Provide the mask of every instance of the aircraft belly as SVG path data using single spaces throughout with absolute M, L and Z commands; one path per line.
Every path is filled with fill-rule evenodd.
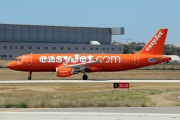
M 105 64 L 101 65 L 102 70 L 105 71 L 120 71 L 121 69 L 121 64 L 117 63 L 118 64 L 112 64 L 114 63 L 110 64 L 112 63 L 108 64 Z

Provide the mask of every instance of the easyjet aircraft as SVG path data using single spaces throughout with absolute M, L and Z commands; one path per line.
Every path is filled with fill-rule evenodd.
M 171 57 L 167 56 L 163 56 L 162 53 L 168 29 L 164 28 L 163 28 L 159 30 L 155 34 L 143 48 L 142 50 L 135 54 L 28 54 L 17 57 L 16 59 L 8 64 L 8 68 L 12 69 L 13 70 L 30 72 L 29 73 L 28 81 L 32 79 L 32 72 L 56 72 L 57 77 L 66 77 L 70 76 L 74 74 L 83 73 L 84 75 L 82 76 L 83 80 L 87 80 L 89 78 L 88 77 L 85 72 L 101 72 L 106 71 L 110 72 L 115 71 L 120 71 L 134 69 L 146 66 L 157 64 L 171 60 Z

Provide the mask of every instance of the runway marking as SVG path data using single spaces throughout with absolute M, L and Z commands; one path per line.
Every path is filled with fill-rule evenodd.
M 98 112 L 6 112 L 8 113 L 4 112 L 6 113 L 0 113 L 1 119 L 4 120 L 12 120 L 10 119 L 17 120 L 22 120 L 26 119 L 29 120 L 36 119 L 40 120 L 49 119 L 57 120 L 61 119 L 78 120 L 85 120 L 83 119 L 90 120 L 95 119 L 102 120 L 106 119 L 111 120 L 118 119 L 135 120 L 133 119 L 144 120 L 150 120 L 154 119 L 163 120 L 168 120 L 172 119 L 174 120 L 178 120 L 180 119 L 180 115 L 178 114 L 165 114 L 149 113 L 143 114 L 145 113 L 116 113 Z
M 149 83 L 180 83 L 180 80 L 30 80 L 32 81 L 24 80 L 5 80 L 7 81 L 3 80 L 0 80 L 1 85 L 2 84 L 9 83 L 110 83 L 119 82 L 123 82 L 138 83 L 146 83 L 144 82 Z

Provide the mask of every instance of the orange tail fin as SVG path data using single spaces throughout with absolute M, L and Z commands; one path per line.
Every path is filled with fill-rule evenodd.
M 156 33 L 149 41 L 142 49 L 142 50 L 137 53 L 138 54 L 147 54 L 158 55 L 162 55 L 163 50 L 166 37 L 166 36 L 168 29 L 166 28 L 163 28 L 159 29 Z

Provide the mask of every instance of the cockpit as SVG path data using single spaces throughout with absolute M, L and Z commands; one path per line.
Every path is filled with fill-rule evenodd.
M 24 55 L 16 57 L 13 61 L 12 61 L 8 64 L 8 68 L 15 70 L 24 70 L 25 69 L 24 66 L 31 65 L 32 63 L 32 59 L 31 55 L 30 57 L 27 55 Z
M 21 61 L 21 59 L 17 58 L 16 57 L 15 61 Z

